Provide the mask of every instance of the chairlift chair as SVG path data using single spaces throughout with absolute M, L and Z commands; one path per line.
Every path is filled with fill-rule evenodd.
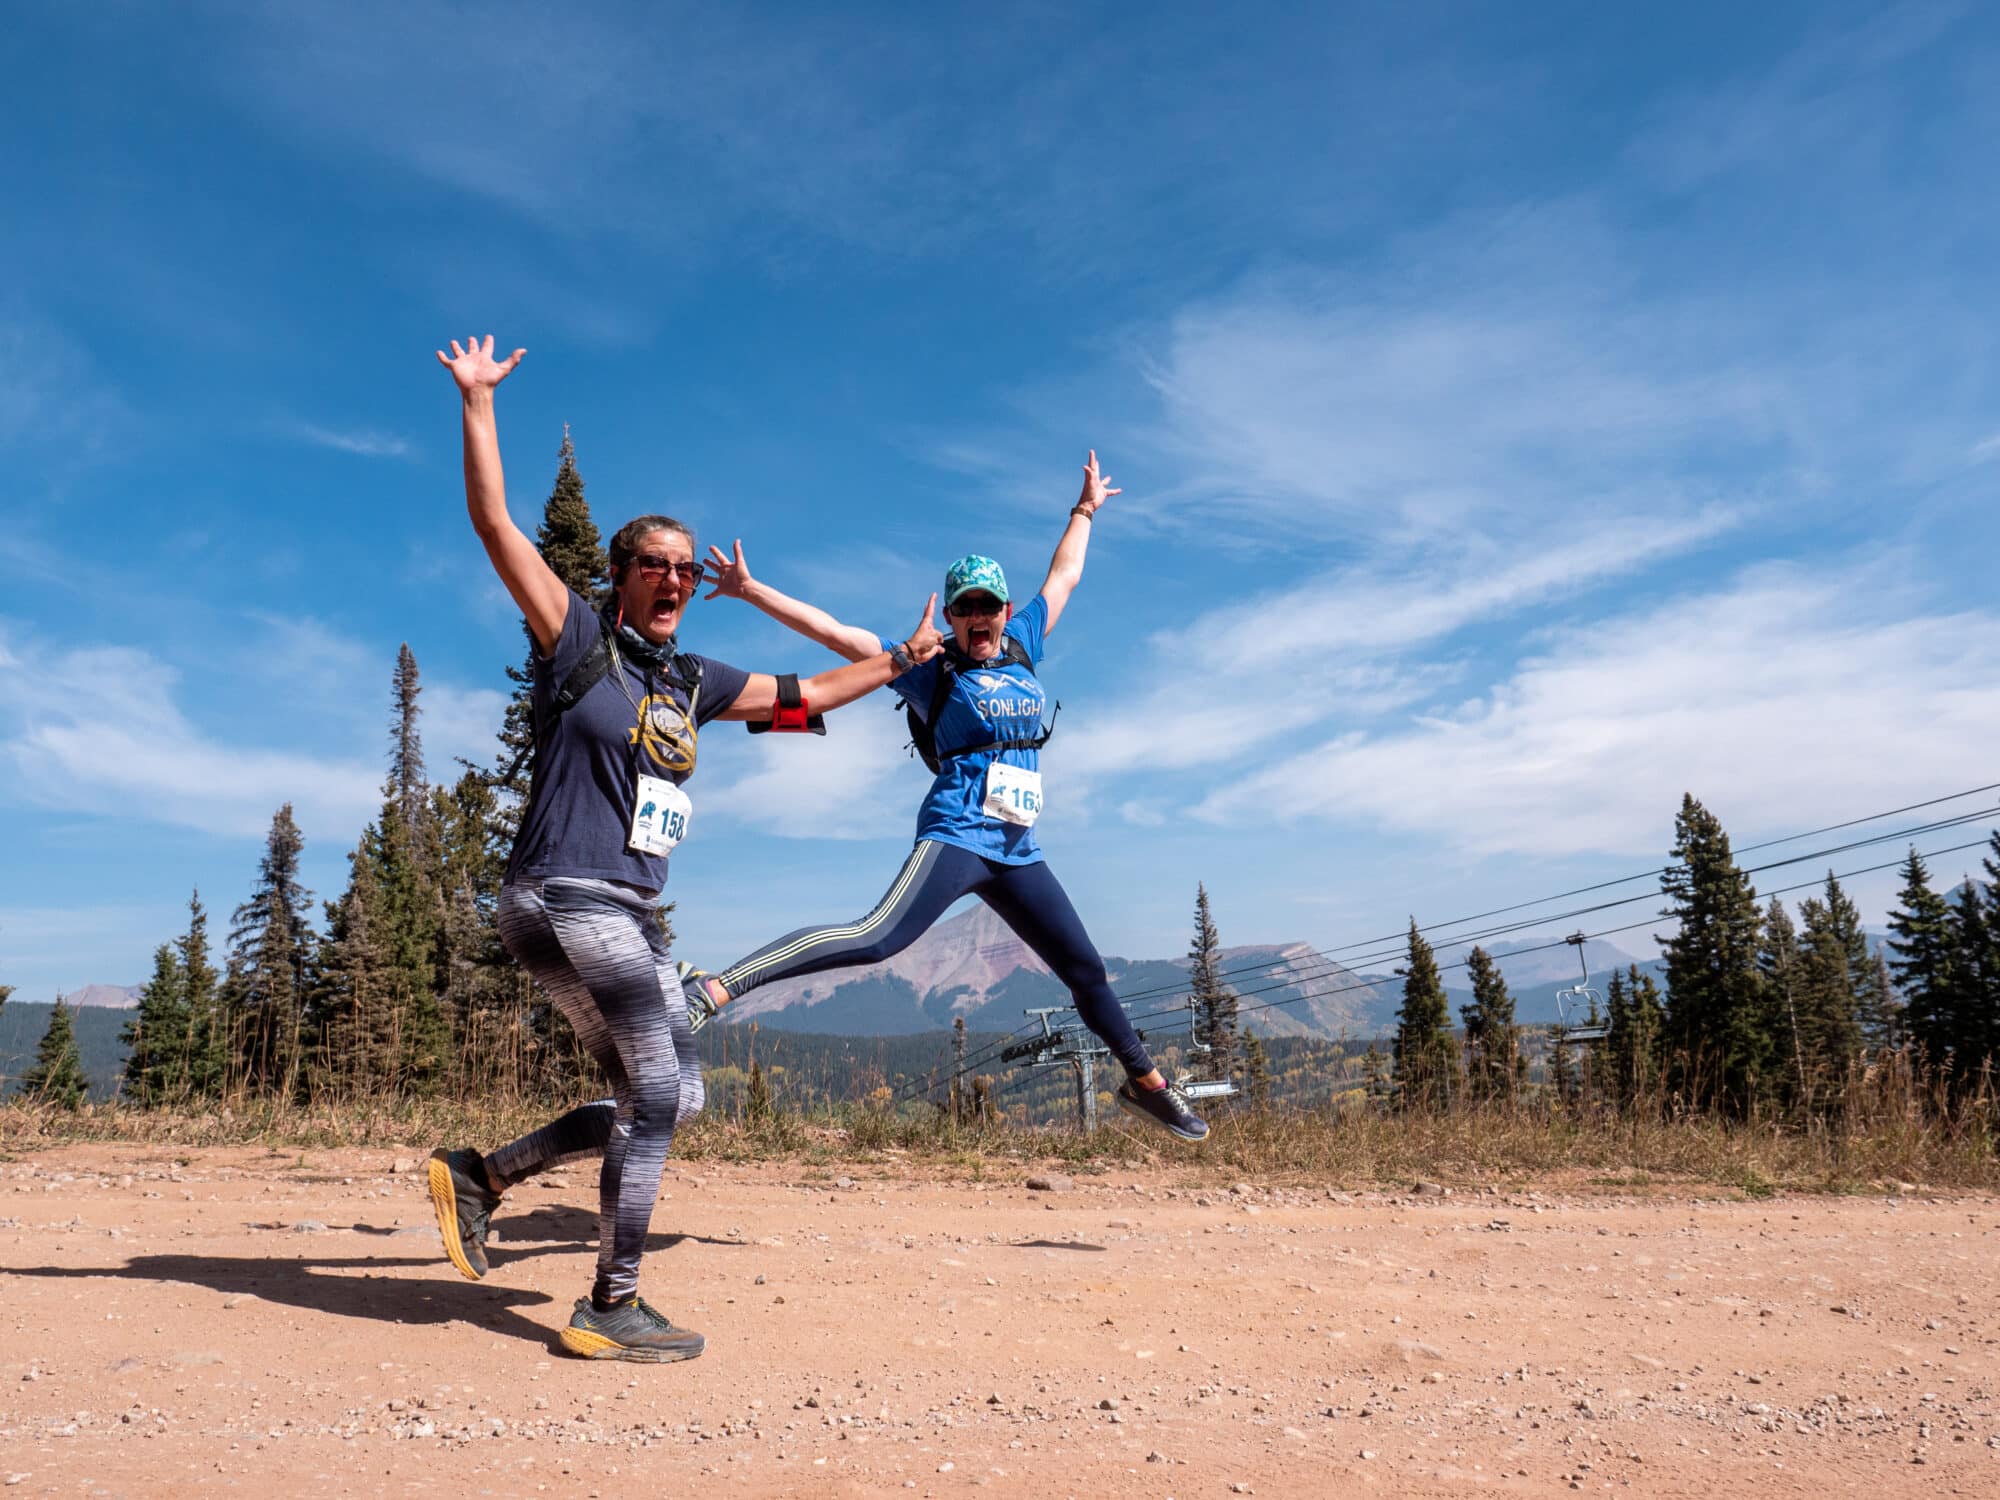
M 1174 1081 L 1176 1087 L 1190 1100 L 1233 1096 L 1239 1091 L 1229 1076 L 1202 1080 L 1184 1062 L 1182 1069 Z M 1189 1036 L 1184 1059 L 1195 1054 L 1212 1055 L 1212 1047 L 1196 1039 L 1197 1002 L 1191 994 L 1185 1002 L 1189 1015 Z
M 1564 941 L 1577 949 L 1583 976 L 1577 985 L 1558 989 L 1554 995 L 1559 1017 L 1558 1043 L 1579 1044 L 1604 1040 L 1609 1034 L 1609 1021 L 1604 1011 L 1601 994 L 1591 984 L 1585 947 L 1586 935 L 1579 931 L 1568 936 Z

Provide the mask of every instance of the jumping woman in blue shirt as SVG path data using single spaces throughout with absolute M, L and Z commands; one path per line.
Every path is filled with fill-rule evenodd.
M 1081 576 L 1095 513 L 1119 491 L 1100 475 L 1094 450 L 1084 468 L 1085 482 L 1038 595 L 1016 613 L 999 563 L 978 554 L 961 558 L 946 571 L 945 602 L 952 633 L 942 655 L 897 675 L 893 687 L 930 730 L 940 767 L 919 812 L 915 847 L 874 911 L 855 922 L 796 930 L 713 975 L 683 965 L 691 1022 L 698 1029 L 726 1002 L 760 986 L 828 970 L 879 962 L 907 948 L 962 896 L 976 893 L 1067 985 L 1082 1020 L 1105 1042 L 1129 1074 L 1114 1096 L 1121 1107 L 1188 1140 L 1202 1140 L 1208 1128 L 1157 1069 L 1109 986 L 1104 963 L 1036 842 L 1034 824 L 1041 808 L 1040 746 L 1045 695 L 1033 669 Z M 730 557 L 711 547 L 712 593 L 745 600 L 792 629 L 857 663 L 896 646 L 890 639 L 847 623 L 752 578 L 739 541 Z

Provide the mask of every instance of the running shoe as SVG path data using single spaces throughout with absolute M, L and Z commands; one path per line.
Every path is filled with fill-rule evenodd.
M 585 1358 L 662 1363 L 693 1359 L 703 1352 L 706 1340 L 699 1333 L 678 1328 L 642 1299 L 636 1296 L 610 1309 L 598 1312 L 589 1297 L 578 1298 L 569 1324 L 559 1336 L 566 1349 Z
M 469 1279 L 482 1279 L 488 1271 L 485 1248 L 491 1213 L 499 1206 L 502 1196 L 488 1188 L 481 1153 L 468 1149 L 449 1151 L 441 1148 L 433 1152 L 428 1164 L 428 1184 L 446 1253 L 457 1269 Z
M 691 1031 L 698 1032 L 717 1014 L 719 1007 L 707 990 L 707 982 L 712 976 L 687 961 L 679 961 L 676 967 L 688 1011 Z
M 1157 1090 L 1144 1088 L 1129 1078 L 1115 1091 L 1114 1100 L 1120 1108 L 1165 1129 L 1183 1140 L 1200 1141 L 1208 1134 L 1209 1126 L 1189 1108 L 1185 1095 L 1173 1083 Z

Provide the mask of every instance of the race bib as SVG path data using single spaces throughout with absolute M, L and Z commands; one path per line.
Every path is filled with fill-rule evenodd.
M 982 813 L 987 817 L 1026 827 L 1034 824 L 1042 808 L 1042 780 L 1039 772 L 995 761 L 988 768 Z
M 638 854 L 669 855 L 686 834 L 691 813 L 691 802 L 679 786 L 663 779 L 640 774 L 638 778 L 635 805 L 627 847 Z

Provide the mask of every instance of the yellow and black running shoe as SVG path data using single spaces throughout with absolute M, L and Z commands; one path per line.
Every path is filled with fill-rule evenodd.
M 488 1269 L 485 1248 L 491 1214 L 501 1202 L 501 1195 L 488 1188 L 481 1153 L 467 1149 L 448 1151 L 441 1148 L 433 1153 L 428 1163 L 428 1186 L 446 1253 L 456 1268 L 469 1279 L 483 1279 Z
M 642 1299 L 636 1296 L 607 1310 L 597 1310 L 589 1297 L 578 1298 L 570 1324 L 560 1333 L 561 1342 L 571 1352 L 587 1358 L 664 1363 L 696 1358 L 705 1350 L 705 1338 L 697 1332 L 678 1328 Z

